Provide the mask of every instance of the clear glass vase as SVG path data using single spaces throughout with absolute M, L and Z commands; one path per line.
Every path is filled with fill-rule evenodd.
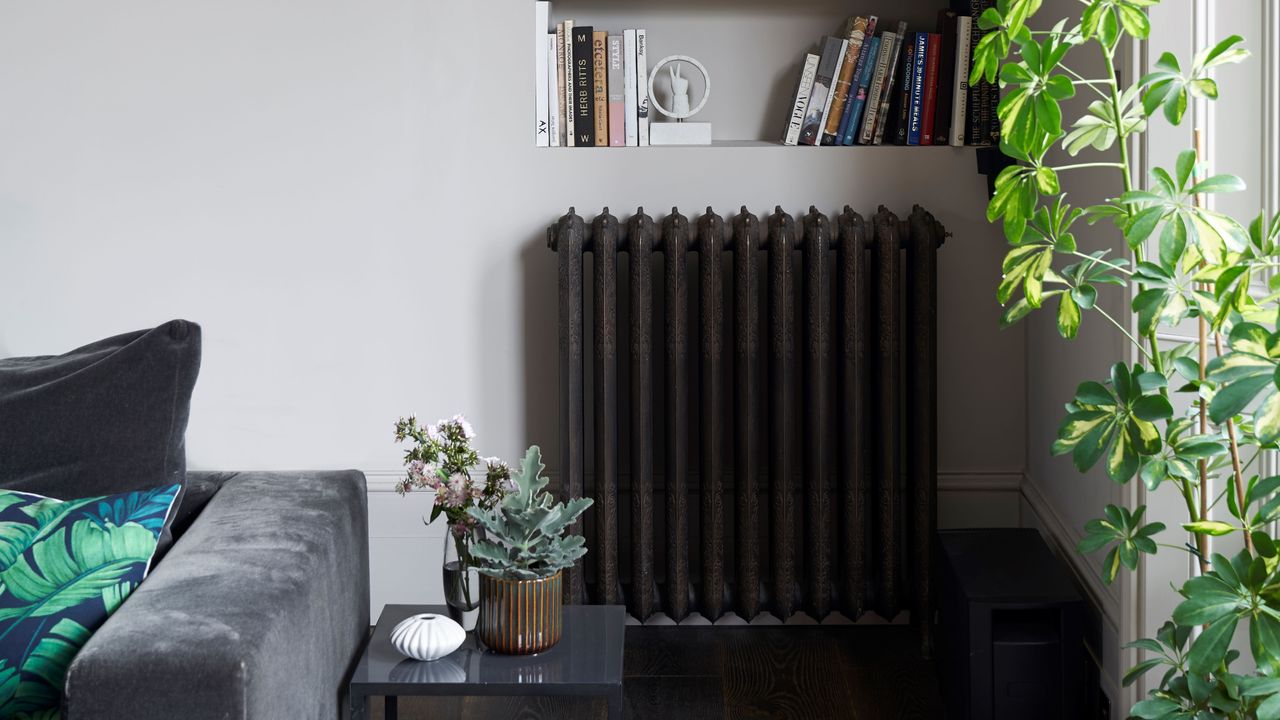
M 479 572 L 470 566 L 469 535 L 464 532 L 455 532 L 454 526 L 450 525 L 444 544 L 444 555 L 442 570 L 444 591 L 449 617 L 461 625 L 464 630 L 469 632 L 475 629 L 479 612 Z

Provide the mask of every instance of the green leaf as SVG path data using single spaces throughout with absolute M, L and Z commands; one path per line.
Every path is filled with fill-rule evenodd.
M 1222 536 L 1227 535 L 1239 529 L 1227 523 L 1216 521 L 1199 521 L 1195 522 L 1185 523 L 1181 527 L 1192 533 L 1201 535 L 1218 536 Z
M 1238 621 L 1234 615 L 1228 615 L 1212 622 L 1192 644 L 1188 656 L 1188 664 L 1190 671 L 1198 673 L 1207 673 L 1217 670 L 1234 634 Z
M 1075 337 L 1081 322 L 1080 308 L 1073 298 L 1072 294 L 1064 293 L 1060 297 L 1057 319 L 1058 329 L 1062 337 L 1070 339 Z
M 1143 720 L 1161 720 L 1181 710 L 1179 705 L 1165 698 L 1153 697 L 1138 702 L 1130 709 L 1130 715 Z

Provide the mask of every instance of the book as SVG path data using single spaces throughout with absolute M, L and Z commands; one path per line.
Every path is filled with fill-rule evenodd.
M 879 49 L 883 42 L 883 37 L 872 37 L 870 41 L 864 45 L 867 52 L 866 57 L 860 62 L 857 74 L 856 89 L 852 91 L 848 123 L 841 141 L 842 145 L 853 145 L 855 130 L 860 127 L 869 95 L 870 88 L 879 54 Z
M 836 143 L 842 145 L 852 145 L 852 137 L 859 124 L 862 108 L 865 104 L 866 96 L 860 93 L 859 81 L 868 66 L 873 65 L 877 59 L 871 49 L 871 41 L 875 39 L 875 32 L 879 19 L 875 16 L 869 16 L 863 44 L 858 54 L 851 83 L 849 101 L 846 105 Z
M 607 40 L 608 46 L 608 76 L 607 80 L 609 145 L 613 147 L 621 147 L 626 146 L 624 118 L 625 95 L 624 78 L 623 41 L 621 35 L 610 35 Z
M 984 144 L 981 120 L 981 99 L 985 92 L 985 80 L 978 83 L 969 84 L 966 90 L 966 112 L 965 145 L 979 145 Z M 968 16 L 970 20 L 970 63 L 972 51 L 986 33 L 979 27 L 978 18 L 987 6 L 985 0 L 952 0 L 952 7 L 959 16 Z
M 573 36 L 574 20 L 565 20 L 558 27 L 558 36 L 562 36 L 562 44 L 564 55 L 564 112 L 566 135 L 565 146 L 572 147 L 576 145 L 575 121 L 576 109 L 575 75 L 573 57 Z M 564 33 L 559 32 L 561 26 Z
M 858 66 L 858 59 L 862 51 L 868 26 L 868 19 L 860 16 L 849 19 L 846 28 L 847 50 L 839 77 L 836 79 L 831 109 L 824 132 L 822 145 L 837 145 L 842 136 L 840 130 L 847 117 L 845 113 L 851 91 L 851 87 L 856 80 L 855 71 Z
M 938 76 L 940 64 L 941 36 L 936 33 L 927 33 L 927 53 L 924 67 L 922 101 L 921 107 L 920 134 L 919 145 L 933 145 L 934 125 L 938 86 Z
M 929 33 L 919 32 L 914 34 L 912 81 L 910 87 L 909 111 L 907 129 L 907 145 L 919 145 L 923 126 L 922 114 L 929 39 Z
M 595 131 L 594 129 L 595 147 L 607 147 L 609 143 L 608 54 L 608 33 L 603 31 L 594 31 L 592 35 L 593 92 Z
M 940 62 L 937 78 L 937 93 L 934 108 L 933 145 L 945 145 L 949 144 L 953 105 L 954 87 L 956 80 L 956 47 L 958 36 L 958 18 L 953 10 L 943 9 L 938 12 L 937 33 L 941 35 Z
M 593 31 L 591 26 L 574 26 L 572 34 L 574 107 L 575 147 L 591 147 L 595 145 L 594 64 L 592 59 Z
M 548 144 L 552 147 L 560 147 L 563 143 L 563 126 L 562 119 L 563 93 L 559 92 L 559 81 L 562 71 L 562 65 L 557 61 L 558 53 L 558 42 L 556 33 L 550 33 L 545 36 L 549 61 L 547 65 L 547 85 L 549 93 L 548 112 Z
M 817 54 L 809 53 L 806 57 L 799 80 L 787 126 L 783 139 L 783 145 L 797 146 L 800 135 L 809 99 L 813 86 L 820 58 Z
M 885 85 L 888 80 L 890 59 L 897 33 L 886 31 L 880 36 L 872 69 L 871 81 L 868 89 L 867 104 L 862 121 L 858 123 L 856 134 L 851 131 L 854 141 L 864 144 L 871 144 L 874 134 L 874 128 L 880 113 L 880 98 L 885 92 Z
M 549 130 L 550 122 L 548 116 L 550 93 L 548 82 L 548 70 L 550 59 L 548 55 L 547 30 L 549 26 L 550 6 L 549 0 L 536 0 L 535 6 L 535 146 L 547 148 L 550 144 Z
M 799 143 L 809 145 L 819 145 L 831 103 L 834 80 L 839 71 L 848 42 L 839 38 L 828 36 L 824 40 L 819 64 L 801 132 Z
M 623 32 L 624 74 L 624 122 L 625 144 L 630 147 L 638 146 L 637 89 L 635 67 L 636 41 L 636 30 L 628 29 Z
M 956 14 L 955 81 L 952 91 L 952 116 L 948 144 L 955 146 L 964 146 L 966 141 L 969 80 L 971 57 L 970 32 L 972 19 L 967 15 Z
M 915 66 L 914 57 L 916 49 L 915 36 L 919 33 L 909 33 L 905 39 L 901 53 L 900 60 L 898 91 L 895 100 L 896 106 L 893 114 L 895 122 L 894 131 L 892 140 L 894 144 L 903 145 L 908 144 L 908 136 L 909 118 Z
M 636 72 L 637 92 L 638 146 L 650 146 L 649 129 L 650 122 L 649 113 L 647 45 L 646 31 L 642 29 L 636 29 Z
M 861 132 L 860 143 L 881 145 L 890 117 L 890 109 L 899 66 L 899 57 L 907 30 L 906 21 L 899 21 L 894 33 L 886 33 L 881 44 L 882 54 L 886 43 L 890 45 L 882 81 L 876 98 L 869 97 L 869 105 Z M 893 35 L 891 44 L 887 42 L 889 34 Z

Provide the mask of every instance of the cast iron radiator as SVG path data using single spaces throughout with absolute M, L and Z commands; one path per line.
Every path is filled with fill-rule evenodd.
M 812 208 L 798 222 L 779 208 L 762 221 L 745 209 L 727 221 L 709 209 L 694 222 L 674 209 L 658 223 L 641 209 L 623 224 L 606 209 L 588 223 L 572 209 L 548 230 L 548 245 L 558 254 L 559 302 L 560 493 L 595 498 L 584 528 L 590 553 L 565 582 L 566 602 L 625 603 L 633 618 L 654 623 L 854 621 L 870 610 L 889 620 L 906 608 L 913 619 L 930 618 L 932 546 L 936 514 L 936 254 L 946 234 L 942 225 L 918 205 L 904 222 L 882 206 L 869 222 L 849 208 L 831 219 Z M 929 623 L 917 623 L 927 645 Z

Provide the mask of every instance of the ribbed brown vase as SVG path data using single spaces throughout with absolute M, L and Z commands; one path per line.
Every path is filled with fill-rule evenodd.
M 496 578 L 482 573 L 480 577 L 480 609 L 477 631 L 482 642 L 490 649 L 503 654 L 533 654 L 547 650 L 560 641 L 562 633 L 562 573 L 558 572 L 552 576 L 529 580 L 513 580 Z

